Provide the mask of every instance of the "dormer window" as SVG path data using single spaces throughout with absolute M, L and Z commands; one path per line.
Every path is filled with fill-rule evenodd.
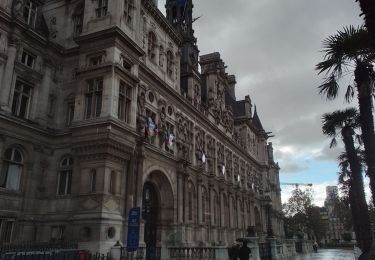
M 97 19 L 98 18 L 103 17 L 107 15 L 108 7 L 108 0 L 97 0 L 97 8 L 95 10 Z
M 26 23 L 31 26 L 34 27 L 35 27 L 37 11 L 37 6 L 34 2 L 30 0 L 26 0 L 25 2 L 24 0 L 23 14 L 23 18 L 24 18 Z
M 21 63 L 22 63 L 27 66 L 31 68 L 35 67 L 34 66 L 35 60 L 36 60 L 36 56 L 25 50 L 23 50 L 21 59 Z

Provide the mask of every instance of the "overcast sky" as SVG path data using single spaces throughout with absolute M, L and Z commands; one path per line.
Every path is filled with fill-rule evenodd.
M 346 105 L 341 95 L 339 99 L 333 102 L 326 102 L 325 98 L 318 95 L 317 87 L 322 80 L 314 70 L 315 64 L 322 60 L 321 45 L 322 40 L 347 25 L 357 25 L 362 24 L 359 7 L 355 0 L 198 0 L 194 1 L 193 17 L 203 16 L 194 23 L 195 34 L 198 39 L 198 46 L 202 54 L 218 51 L 228 67 L 226 72 L 236 75 L 237 80 L 236 93 L 237 100 L 243 99 L 248 93 L 256 106 L 258 113 L 266 131 L 272 131 L 276 136 L 268 141 L 274 142 L 275 156 L 281 167 L 280 178 L 282 182 L 295 182 L 314 183 L 315 203 L 322 206 L 325 196 L 325 186 L 337 183 L 337 155 L 341 152 L 340 148 L 329 149 L 329 140 L 322 135 L 320 118 L 323 113 L 333 111 Z M 283 202 L 287 199 L 288 195 L 293 187 L 283 186 Z M 159 8 L 165 13 L 165 0 L 159 1 Z M 344 81 L 343 86 L 348 85 Z

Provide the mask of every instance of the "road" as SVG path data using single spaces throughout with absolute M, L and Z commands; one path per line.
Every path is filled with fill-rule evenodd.
M 318 250 L 318 253 L 312 253 L 303 255 L 299 255 L 292 259 L 290 260 L 355 260 L 355 258 L 352 250 L 334 249 L 322 249 Z

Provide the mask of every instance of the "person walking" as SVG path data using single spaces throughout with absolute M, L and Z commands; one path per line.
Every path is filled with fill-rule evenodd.
M 247 243 L 248 242 L 244 241 L 242 246 L 239 250 L 238 254 L 238 258 L 241 260 L 248 260 L 250 259 L 251 249 L 247 247 Z

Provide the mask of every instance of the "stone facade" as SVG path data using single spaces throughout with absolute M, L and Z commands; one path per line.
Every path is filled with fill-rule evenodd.
M 104 252 L 118 240 L 126 244 L 127 214 L 132 207 L 142 207 L 141 244 L 149 243 L 162 247 L 171 246 L 228 245 L 244 235 L 247 226 L 255 226 L 260 237 L 266 233 L 269 213 L 275 236 L 283 236 L 279 181 L 279 168 L 273 159 L 272 143 L 267 143 L 268 134 L 264 129 L 249 96 L 238 102 L 235 96 L 235 77 L 228 74 L 219 52 L 200 56 L 192 26 L 192 1 L 167 1 L 167 18 L 157 8 L 157 1 L 141 0 L 108 1 L 104 0 L 1 0 L 0 5 L 0 189 L 0 244 L 28 241 L 66 240 L 79 242 L 81 247 Z

